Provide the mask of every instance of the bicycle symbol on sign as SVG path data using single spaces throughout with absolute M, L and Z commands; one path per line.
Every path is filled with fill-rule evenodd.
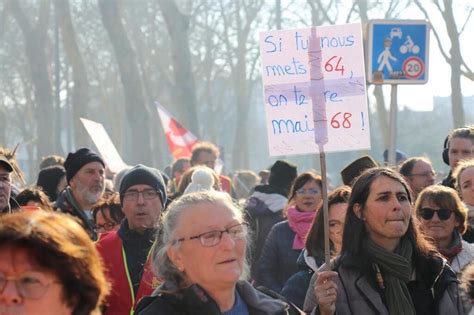
M 403 45 L 400 46 L 400 53 L 403 54 L 409 53 L 418 54 L 420 50 L 420 47 L 413 42 L 410 35 L 406 35 L 406 40 Z

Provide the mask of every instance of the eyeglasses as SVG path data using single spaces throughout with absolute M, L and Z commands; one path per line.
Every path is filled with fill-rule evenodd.
M 96 224 L 95 227 L 98 230 L 102 230 L 108 231 L 112 230 L 116 225 L 116 223 L 112 222 L 108 221 L 110 222 L 106 222 L 103 224 Z
M 247 223 L 242 223 L 240 224 L 234 225 L 223 230 L 219 231 L 211 231 L 207 232 L 194 236 L 182 238 L 172 241 L 172 245 L 177 244 L 175 243 L 182 242 L 188 240 L 199 239 L 202 245 L 206 247 L 210 247 L 215 246 L 219 244 L 222 238 L 224 233 L 228 233 L 231 238 L 235 241 L 241 240 L 246 238 L 247 234 Z
M 50 284 L 55 283 L 59 283 L 59 281 L 52 280 L 47 278 L 44 274 L 37 272 L 27 272 L 18 277 L 8 277 L 1 273 L 0 274 L 0 294 L 5 290 L 6 286 L 9 281 L 14 281 L 17 290 L 21 297 L 31 299 L 38 299 L 42 297 L 45 293 Z
M 123 199 L 127 201 L 137 201 L 141 193 L 143 197 L 146 200 L 151 200 L 156 198 L 159 194 L 159 192 L 153 189 L 146 189 L 148 190 L 139 191 L 133 190 L 125 192 L 124 195 Z
M 428 172 L 420 173 L 414 173 L 407 176 L 412 176 L 429 177 L 436 177 L 436 173 L 432 171 Z
M 307 194 L 312 195 L 316 195 L 320 193 L 320 190 L 316 189 L 308 189 L 306 190 L 302 188 L 299 189 L 295 191 L 297 195 L 303 195 Z
M 427 220 L 431 220 L 433 218 L 435 211 L 437 214 L 439 219 L 444 221 L 449 219 L 450 218 L 453 211 L 449 209 L 433 209 L 425 207 L 425 208 L 420 209 L 420 214 L 423 219 Z

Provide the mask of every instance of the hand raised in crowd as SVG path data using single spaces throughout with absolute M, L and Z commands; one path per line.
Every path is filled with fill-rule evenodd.
M 332 279 L 338 276 L 337 272 L 331 271 L 322 271 L 318 273 L 318 275 L 315 284 L 314 291 L 320 310 L 320 314 L 334 314 L 336 309 L 335 303 L 337 298 L 337 291 L 338 289 L 336 283 Z

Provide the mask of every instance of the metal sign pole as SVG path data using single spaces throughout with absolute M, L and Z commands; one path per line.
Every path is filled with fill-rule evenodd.
M 396 142 L 397 120 L 397 113 L 398 109 L 397 100 L 397 84 L 391 84 L 391 95 L 390 110 L 389 133 L 390 131 L 389 137 L 390 141 L 389 142 L 389 153 L 388 157 L 389 165 L 396 167 Z

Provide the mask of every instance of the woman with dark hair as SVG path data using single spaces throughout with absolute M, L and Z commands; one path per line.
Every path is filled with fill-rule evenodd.
M 298 272 L 289 278 L 282 290 L 281 294 L 301 309 L 310 284 L 310 280 L 313 274 L 324 262 L 325 255 L 324 244 L 324 213 L 321 203 L 317 213 L 306 238 L 305 248 L 299 257 L 297 263 L 299 268 Z M 328 210 L 329 232 L 330 247 L 331 257 L 336 257 L 340 252 L 342 245 L 342 235 L 349 198 L 351 191 L 350 186 L 340 186 L 328 195 Z
M 283 212 L 287 219 L 274 225 L 270 231 L 263 248 L 257 267 L 256 279 L 257 283 L 279 293 L 288 279 L 298 271 L 297 260 L 304 247 L 306 236 L 316 215 L 316 211 L 322 199 L 322 180 L 320 176 L 312 172 L 306 172 L 299 175 L 294 181 L 290 191 L 289 201 Z
M 341 254 L 330 266 L 322 266 L 316 276 L 315 287 L 311 288 L 313 300 L 305 299 L 305 310 L 328 314 L 463 314 L 462 303 L 459 293 L 456 275 L 430 242 L 420 233 L 416 217 L 412 215 L 411 199 L 408 184 L 396 171 L 386 168 L 373 168 L 365 172 L 357 179 L 352 188 L 344 230 Z
M 49 199 L 45 193 L 42 190 L 33 188 L 24 188 L 15 198 L 19 206 L 20 206 L 18 210 L 39 210 L 54 211 L 52 207 Z
M 100 314 L 100 306 L 109 292 L 109 288 L 103 270 L 103 266 L 97 250 L 87 234 L 79 224 L 68 215 L 42 211 L 22 212 L 0 217 L 0 314 L 28 314 L 43 315 L 50 314 L 81 315 Z
M 116 193 L 108 198 L 100 201 L 92 207 L 92 214 L 96 229 L 97 233 L 105 233 L 116 230 L 120 227 L 120 223 L 125 216 L 121 209 L 120 200 L 118 193 Z
M 460 273 L 464 266 L 474 260 L 474 244 L 470 244 L 462 239 L 462 234 L 467 230 L 467 210 L 455 190 L 449 187 L 440 185 L 433 185 L 422 190 L 416 201 L 415 207 L 415 211 L 421 223 L 421 228 L 427 235 L 431 237 L 438 250 L 448 261 L 455 272 Z
M 53 166 L 50 166 L 40 170 L 37 181 L 36 186 L 44 191 L 49 198 L 51 202 L 55 202 L 59 194 L 67 185 L 66 176 L 66 172 L 63 166 L 57 165 Z

